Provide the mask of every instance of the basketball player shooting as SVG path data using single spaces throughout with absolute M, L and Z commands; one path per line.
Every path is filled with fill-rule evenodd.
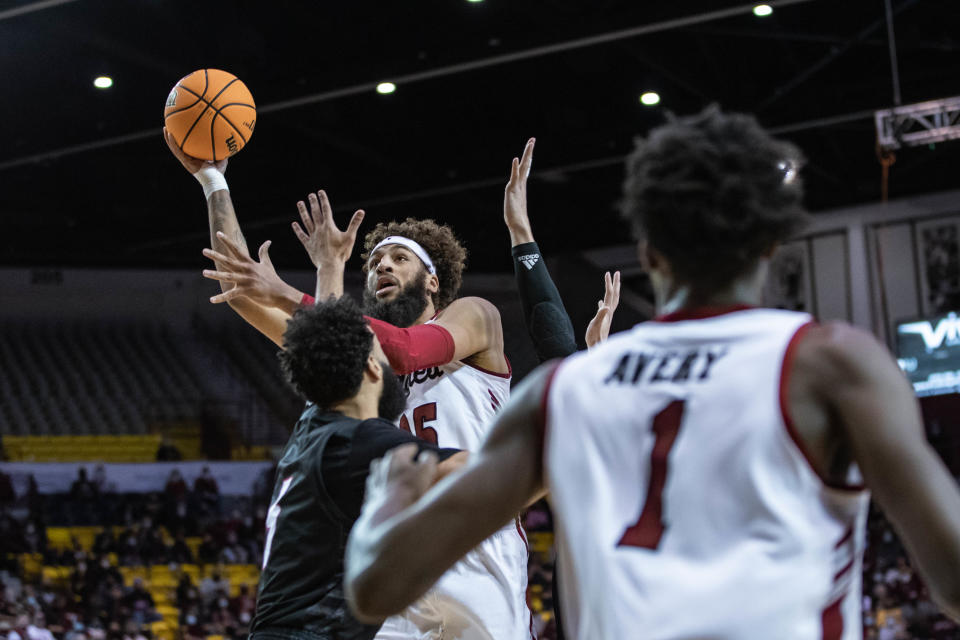
M 378 225 L 365 239 L 364 269 L 367 276 L 363 305 L 369 323 L 395 372 L 401 375 L 408 394 L 406 407 L 398 422 L 401 427 L 434 445 L 475 451 L 493 417 L 509 396 L 511 370 L 503 351 L 503 334 L 497 307 L 482 298 L 457 298 L 467 253 L 449 228 L 424 219 Z M 439 637 L 444 629 L 462 639 L 526 640 L 532 622 L 526 605 L 527 555 L 525 535 L 515 519 L 484 539 L 466 560 L 442 577 L 430 594 L 407 611 L 386 621 L 377 638 Z M 213 301 L 227 301 L 241 316 L 280 346 L 291 313 L 314 300 L 281 282 L 269 261 L 269 242 L 261 246 L 257 262 L 249 257 L 223 176 L 226 165 L 217 166 L 186 157 L 166 135 L 171 151 L 205 187 L 213 248 L 204 252 L 217 266 L 203 275 L 220 281 L 224 292 Z M 310 212 L 304 202 L 298 204 L 304 226 L 298 233 L 318 269 L 318 297 L 341 295 L 344 266 L 351 253 L 362 212 L 357 212 L 344 233 L 336 228 L 325 192 L 309 196 Z
M 503 525 L 539 491 L 549 489 L 555 520 L 565 626 L 574 638 L 854 639 L 862 635 L 860 585 L 869 491 L 894 524 L 936 601 L 951 615 L 960 618 L 960 490 L 926 440 L 915 395 L 887 350 L 870 334 L 841 322 L 816 324 L 808 314 L 758 308 L 771 253 L 805 223 L 797 148 L 768 135 L 751 117 L 710 110 L 654 129 L 628 159 L 623 211 L 638 233 L 640 257 L 650 275 L 660 317 L 617 335 L 595 349 L 540 368 L 524 382 L 498 416 L 481 448 L 461 472 L 426 492 L 421 477 L 432 472 L 408 450 L 398 449 L 379 463 L 368 481 L 364 510 L 348 542 L 346 587 L 358 616 L 375 621 L 402 609 L 480 540 Z

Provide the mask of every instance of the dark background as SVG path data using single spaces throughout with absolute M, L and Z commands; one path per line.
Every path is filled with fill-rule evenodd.
M 880 199 L 880 176 L 871 110 L 894 105 L 883 0 L 818 0 L 777 8 L 771 17 L 755 18 L 748 5 L 730 1 L 654 3 L 631 0 L 557 1 L 291 2 L 131 0 L 81 0 L 20 15 L 8 14 L 27 2 L 0 2 L 0 79 L 0 262 L 4 265 L 202 267 L 207 224 L 200 189 L 170 155 L 159 135 L 166 93 L 179 78 L 200 67 L 222 68 L 238 75 L 250 88 L 260 108 L 256 133 L 248 147 L 231 161 L 228 176 L 241 221 L 252 244 L 274 239 L 273 258 L 280 269 L 310 266 L 289 228 L 297 201 L 313 190 L 326 187 L 341 221 L 357 206 L 367 208 L 366 230 L 378 221 L 408 216 L 431 217 L 451 224 L 468 244 L 472 271 L 498 272 L 511 269 L 502 217 L 502 192 L 510 162 L 530 135 L 539 138 L 529 194 L 535 233 L 547 255 L 560 255 L 627 241 L 627 229 L 615 215 L 623 162 L 634 137 L 663 121 L 666 110 L 687 114 L 715 101 L 730 110 L 754 111 L 763 124 L 782 130 L 807 152 L 808 203 L 814 211 Z M 893 0 L 903 103 L 958 95 L 958 13 L 952 0 Z M 397 93 L 381 96 L 371 89 L 378 81 L 739 5 L 745 9 L 737 16 L 417 81 L 397 80 Z M 954 187 L 960 144 L 899 151 L 891 176 L 891 198 Z M 355 94 L 289 108 L 269 109 L 269 105 L 354 86 Z M 646 89 L 660 92 L 662 104 L 649 109 L 637 100 Z M 114 77 L 114 88 L 98 91 L 91 82 L 100 73 Z M 816 120 L 853 114 L 829 125 Z

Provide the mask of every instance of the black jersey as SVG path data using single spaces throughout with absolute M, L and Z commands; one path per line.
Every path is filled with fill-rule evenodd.
M 440 449 L 381 419 L 359 420 L 309 407 L 300 418 L 279 462 L 272 499 L 266 522 L 267 533 L 255 615 L 251 628 L 252 632 L 276 629 L 306 630 L 321 638 L 335 640 L 373 639 L 379 627 L 361 624 L 349 613 L 343 590 L 343 560 L 348 534 L 361 509 L 365 482 L 371 461 L 402 444 L 415 443 L 423 450 L 435 450 L 441 460 L 457 452 L 453 449 Z

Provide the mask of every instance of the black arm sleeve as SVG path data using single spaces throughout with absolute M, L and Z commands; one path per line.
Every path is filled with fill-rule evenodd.
M 518 245 L 512 248 L 516 279 L 527 328 L 540 362 L 570 355 L 577 350 L 577 346 L 573 326 L 554 283 L 551 278 L 537 244 L 533 242 Z
M 439 461 L 443 461 L 460 451 L 458 449 L 440 448 L 433 444 L 420 439 L 391 423 L 381 419 L 370 419 L 362 422 L 358 427 L 352 439 L 344 473 L 345 483 L 330 483 L 325 473 L 324 480 L 331 497 L 343 513 L 351 520 L 358 518 L 361 510 L 366 481 L 371 461 L 382 457 L 389 451 L 399 446 L 410 443 L 417 444 L 419 448 L 418 454 L 424 450 L 437 452 Z

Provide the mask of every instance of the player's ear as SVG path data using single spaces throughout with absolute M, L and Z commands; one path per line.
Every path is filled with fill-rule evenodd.
M 375 383 L 383 379 L 384 373 L 383 369 L 377 357 L 372 352 L 368 357 L 365 369 L 365 375 L 370 377 L 371 381 Z
M 440 287 L 439 282 L 439 277 L 435 274 L 428 274 L 426 285 L 426 289 L 428 293 L 433 294 L 438 292 Z
M 647 242 L 640 244 L 640 261 L 643 268 L 648 272 L 657 271 L 665 275 L 672 273 L 671 266 L 665 255 Z

